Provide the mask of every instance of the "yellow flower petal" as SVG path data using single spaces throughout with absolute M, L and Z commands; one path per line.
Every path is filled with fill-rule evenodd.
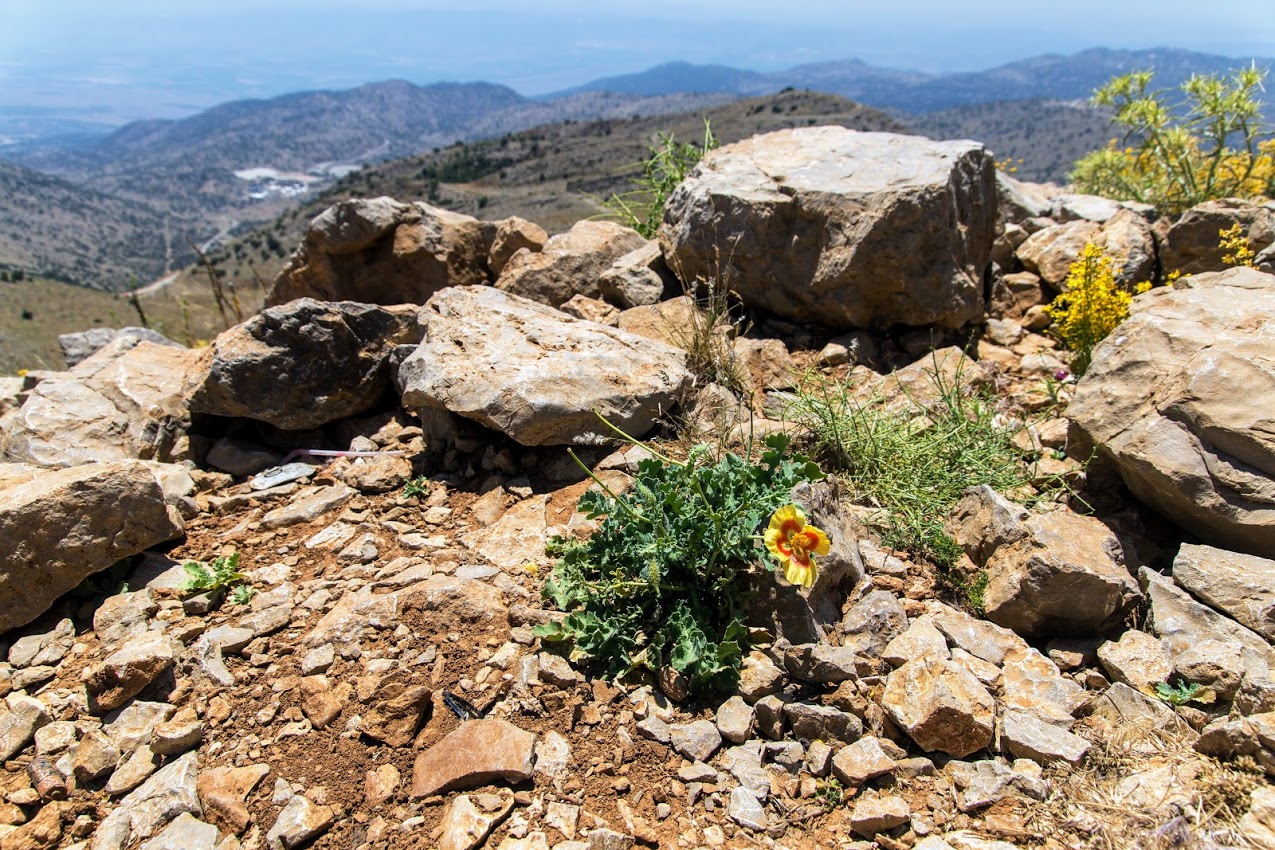
M 785 572 L 785 577 L 791 584 L 804 588 L 808 588 L 812 586 L 816 577 L 817 571 L 812 560 L 803 565 L 794 559 L 788 562 Z

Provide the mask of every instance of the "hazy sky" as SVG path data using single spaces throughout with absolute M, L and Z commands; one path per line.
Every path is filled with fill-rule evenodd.
M 857 58 L 873 64 L 930 71 L 979 69 L 1046 52 L 1071 53 L 1090 47 L 1180 47 L 1232 56 L 1275 56 L 1275 0 L 1230 0 L 1221 11 L 1202 14 L 1200 0 L 1084 0 L 961 2 L 950 0 L 641 0 L 540 0 L 534 3 L 488 0 L 467 3 L 403 0 L 0 0 L 0 108 L 31 107 L 108 121 L 186 114 L 220 101 L 317 88 L 341 88 L 398 76 L 421 84 L 441 80 L 491 80 L 531 96 L 673 60 L 772 70 L 809 62 Z

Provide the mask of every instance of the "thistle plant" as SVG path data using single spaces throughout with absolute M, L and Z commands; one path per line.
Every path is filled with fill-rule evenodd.
M 758 464 L 730 452 L 715 461 L 708 446 L 695 446 L 681 462 L 655 452 L 640 463 L 631 492 L 618 495 L 603 484 L 581 496 L 578 508 L 600 524 L 587 540 L 555 538 L 548 550 L 557 559 L 543 596 L 568 614 L 561 620 L 535 628 L 542 641 L 568 648 L 570 660 L 595 665 L 605 675 L 617 678 L 635 670 L 657 671 L 667 666 L 684 676 L 693 692 L 731 686 L 735 682 L 748 637 L 744 623 L 745 577 L 764 556 L 762 526 L 771 523 L 764 539 L 791 580 L 807 586 L 815 576 L 814 556 L 827 552 L 827 538 L 788 503 L 793 485 L 823 477 L 815 463 L 789 452 L 789 438 L 780 434 L 768 436 Z
M 605 203 L 610 215 L 621 223 L 633 228 L 647 239 L 655 238 L 661 222 L 665 203 L 674 190 L 685 178 L 706 152 L 718 146 L 718 142 L 711 129 L 709 121 L 705 118 L 703 142 L 698 146 L 691 143 L 677 143 L 672 133 L 658 133 L 658 143 L 650 147 L 648 158 L 638 165 L 642 174 L 633 180 L 636 187 L 633 191 L 612 195 Z
M 1076 163 L 1071 179 L 1079 191 L 1153 204 L 1163 213 L 1174 215 L 1205 200 L 1228 197 L 1257 199 L 1270 196 L 1275 188 L 1275 140 L 1264 138 L 1265 130 L 1260 121 L 1262 104 L 1259 98 L 1267 72 L 1254 66 L 1237 70 L 1230 75 L 1196 75 L 1181 85 L 1183 108 L 1175 110 L 1167 92 L 1152 90 L 1153 71 L 1141 70 L 1115 77 L 1094 93 L 1093 104 L 1114 109 L 1114 123 L 1125 128 L 1123 140 L 1113 140 L 1107 148 L 1086 155 Z
M 218 556 L 208 563 L 193 561 L 182 564 L 187 574 L 187 578 L 181 587 L 182 593 L 191 594 L 206 592 L 216 593 L 230 591 L 231 601 L 237 604 L 246 604 L 255 594 L 255 590 L 246 584 L 248 577 L 238 570 L 239 553 L 235 552 L 227 556 Z

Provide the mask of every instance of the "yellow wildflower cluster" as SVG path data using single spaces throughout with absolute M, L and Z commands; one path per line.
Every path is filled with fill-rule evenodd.
M 1255 261 L 1255 254 L 1241 224 L 1237 222 L 1232 227 L 1219 230 L 1220 243 L 1219 247 L 1227 252 L 1221 260 L 1228 265 L 1254 267 Z
M 1075 352 L 1071 371 L 1078 376 L 1083 375 L 1091 361 L 1093 349 L 1128 316 L 1132 295 L 1115 282 L 1117 271 L 1113 269 L 1111 259 L 1096 245 L 1090 243 L 1085 246 L 1079 259 L 1071 265 L 1064 285 L 1066 289 L 1046 309 L 1052 321 L 1051 331 L 1065 347 Z M 1140 283 L 1134 289 L 1139 293 L 1150 290 L 1150 283 Z

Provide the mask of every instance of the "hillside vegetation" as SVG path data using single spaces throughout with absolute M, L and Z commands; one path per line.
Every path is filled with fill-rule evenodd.
M 0 160 L 0 269 L 39 273 L 94 289 L 122 290 L 132 281 L 148 282 L 188 263 L 193 257 L 185 240 L 197 238 L 201 227 L 188 216 L 160 210 L 148 203 L 109 195 Z

